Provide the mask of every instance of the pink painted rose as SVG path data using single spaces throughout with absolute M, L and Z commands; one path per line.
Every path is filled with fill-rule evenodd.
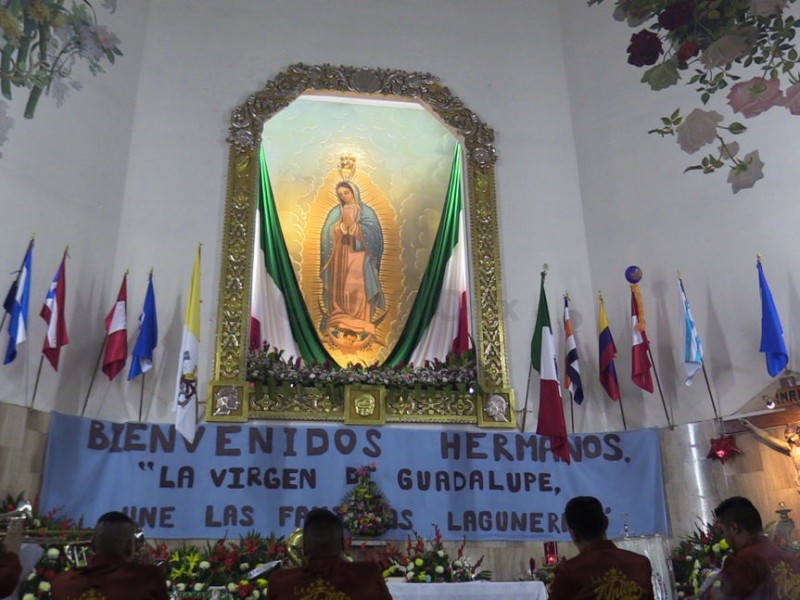
M 740 35 L 734 34 L 729 34 L 717 40 L 708 46 L 701 56 L 700 61 L 706 69 L 711 69 L 725 66 L 744 55 L 748 51 L 749 47 L 748 41 Z
M 756 77 L 746 81 L 740 82 L 732 86 L 727 96 L 728 103 L 734 111 L 742 114 L 746 117 L 750 118 L 762 113 L 776 105 L 780 105 L 783 99 L 783 94 L 780 89 L 780 79 L 765 79 L 761 77 Z
M 755 16 L 759 16 L 766 17 L 781 12 L 787 3 L 787 0 L 750 0 L 749 4 L 750 12 Z
M 800 84 L 794 84 L 785 91 L 783 99 L 779 102 L 775 103 L 785 107 L 794 115 L 800 115 Z
M 764 164 L 759 157 L 758 150 L 746 154 L 741 164 L 732 167 L 728 175 L 727 182 L 731 184 L 734 194 L 743 189 L 752 188 L 757 181 L 763 178 L 763 170 Z
M 694 109 L 683 121 L 676 129 L 677 135 L 677 141 L 683 151 L 691 154 L 696 152 L 703 146 L 712 142 L 716 139 L 717 133 L 717 124 L 723 120 L 723 117 L 715 111 L 707 111 L 700 109 Z

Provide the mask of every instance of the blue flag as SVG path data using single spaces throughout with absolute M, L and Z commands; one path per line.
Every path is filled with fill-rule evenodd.
M 17 356 L 17 346 L 27 340 L 27 327 L 30 292 L 30 283 L 32 268 L 32 260 L 33 240 L 31 240 L 19 271 L 4 301 L 4 308 L 9 315 L 9 325 L 8 329 L 9 341 L 4 359 L 4 364 L 10 364 Z
M 152 277 L 152 272 L 149 277 L 149 282 L 143 308 L 139 318 L 140 325 L 137 339 L 131 355 L 131 364 L 128 377 L 129 381 L 139 375 L 148 372 L 152 367 L 153 352 L 157 344 L 158 332 L 156 306 Z
M 767 369 L 770 376 L 775 377 L 785 368 L 788 362 L 788 354 L 783 335 L 783 331 L 778 313 L 768 284 L 764 275 L 760 259 L 757 263 L 762 310 L 761 325 L 762 330 L 760 347 L 760 351 L 765 353 Z
M 684 315 L 685 329 L 685 338 L 684 367 L 686 376 L 685 383 L 686 386 L 691 386 L 694 376 L 703 367 L 703 346 L 692 315 L 689 301 L 686 295 L 682 280 L 679 278 L 679 289 Z

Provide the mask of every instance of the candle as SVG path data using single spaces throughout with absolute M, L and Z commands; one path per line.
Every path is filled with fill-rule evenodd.
M 553 541 L 554 542 L 545 542 L 544 545 L 545 563 L 548 565 L 554 565 L 558 563 L 558 549 L 557 542 Z

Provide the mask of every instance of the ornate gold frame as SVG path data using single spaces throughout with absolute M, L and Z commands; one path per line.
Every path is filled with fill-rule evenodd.
M 485 403 L 491 394 L 502 394 L 513 400 L 513 392 L 510 388 L 506 346 L 494 174 L 495 153 L 493 132 L 432 74 L 345 66 L 295 64 L 287 68 L 233 111 L 229 131 L 230 152 L 223 234 L 213 378 L 206 408 L 206 421 L 245 421 L 249 419 L 287 419 L 333 421 L 349 420 L 344 403 L 326 389 L 281 387 L 272 390 L 245 384 L 253 242 L 257 192 L 258 154 L 264 122 L 306 91 L 323 91 L 379 98 L 415 100 L 433 112 L 464 141 L 467 170 L 467 189 L 475 339 L 479 384 L 484 397 L 464 391 L 429 390 L 418 387 L 398 393 L 375 394 L 381 401 L 380 413 L 386 422 L 470 423 L 488 427 L 515 427 L 515 411 L 512 403 L 506 419 L 487 418 Z M 220 390 L 233 387 L 244 397 L 235 410 L 221 410 L 216 400 Z

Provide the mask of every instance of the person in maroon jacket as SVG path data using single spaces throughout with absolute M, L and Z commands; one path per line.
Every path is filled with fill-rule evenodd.
M 716 517 L 724 536 L 734 553 L 725 559 L 721 575 L 721 587 L 719 597 L 729 600 L 757 599 L 762 600 L 797 600 L 800 596 L 800 559 L 784 551 L 767 539 L 763 531 L 761 516 L 753 504 L 744 497 L 736 496 L 724 500 L 714 511 Z
M 23 533 L 23 521 L 15 519 L 10 522 L 8 527 L 6 536 L 0 548 L 0 597 L 5 597 L 10 595 L 16 590 L 21 572 L 22 567 L 19 556 Z
M 136 526 L 132 520 L 123 513 L 114 511 L 102 515 L 95 526 L 92 544 L 96 554 L 88 566 L 74 569 L 60 573 L 52 581 L 51 595 L 53 600 L 82 600 L 86 598 L 112 600 L 167 600 L 166 578 L 161 568 L 155 565 L 133 562 L 136 550 L 135 545 Z
M 309 598 L 330 598 L 356 600 L 391 600 L 391 595 L 377 564 L 370 562 L 348 562 L 343 555 L 344 529 L 341 519 L 328 509 L 314 509 L 308 513 L 303 529 L 303 549 L 306 565 L 301 568 L 282 569 L 273 573 L 269 578 L 268 595 L 269 600 L 301 600 Z
M 614 543 L 606 538 L 608 519 L 599 500 L 590 496 L 580 496 L 571 499 L 566 505 L 564 514 L 570 535 L 579 552 L 577 556 L 557 566 L 549 592 L 548 600 L 588 600 L 612 598 L 623 600 L 653 600 L 652 567 L 647 557 L 616 547 Z

